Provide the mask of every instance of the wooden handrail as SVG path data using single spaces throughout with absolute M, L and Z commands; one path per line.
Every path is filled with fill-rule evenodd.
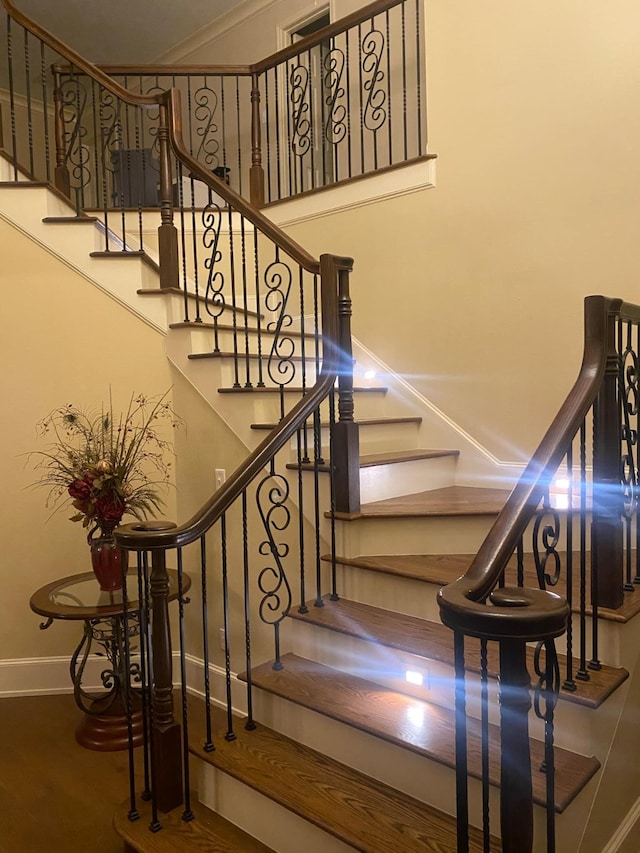
M 557 596 L 547 591 L 519 589 L 511 601 L 500 592 L 491 594 L 527 525 L 534 515 L 572 439 L 597 396 L 605 370 L 607 354 L 607 325 L 610 317 L 622 314 L 633 319 L 640 318 L 640 308 L 604 296 L 590 296 L 585 301 L 585 332 L 583 360 L 577 380 L 501 511 L 465 575 L 439 592 L 438 599 L 442 620 L 450 627 L 475 636 L 497 639 L 518 636 L 531 640 L 558 635 L 562 632 L 568 609 L 565 602 Z M 490 595 L 494 608 L 483 604 Z
M 73 49 L 51 34 L 30 18 L 17 9 L 11 0 L 0 0 L 10 17 L 62 56 L 78 70 L 90 76 L 113 94 L 127 103 L 142 106 L 153 106 L 158 104 L 161 98 L 160 94 L 141 96 L 133 94 L 113 80 L 97 66 L 85 59 Z

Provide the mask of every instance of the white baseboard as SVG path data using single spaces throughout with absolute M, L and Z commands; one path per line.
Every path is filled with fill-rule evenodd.
M 74 692 L 69 671 L 69 657 L 65 656 L 0 660 L 0 698 L 19 696 L 57 694 Z M 108 665 L 108 661 L 103 657 L 92 655 L 87 660 L 83 681 L 83 688 L 89 690 L 100 690 L 103 686 L 99 675 Z

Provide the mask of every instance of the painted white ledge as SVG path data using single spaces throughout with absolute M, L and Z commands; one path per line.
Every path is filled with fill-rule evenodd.
M 432 159 L 411 164 L 378 174 L 374 173 L 361 179 L 318 192 L 306 194 L 266 207 L 263 213 L 279 226 L 289 226 L 302 222 L 361 207 L 384 200 L 395 198 L 434 187 L 436 178 L 436 160 Z

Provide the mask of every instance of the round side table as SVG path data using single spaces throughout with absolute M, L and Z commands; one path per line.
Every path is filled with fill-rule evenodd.
M 134 746 L 142 745 L 143 736 L 143 719 L 139 694 L 134 687 L 143 680 L 139 658 L 131 644 L 140 633 L 137 572 L 129 572 L 127 608 L 124 608 L 122 590 L 110 592 L 101 590 L 93 572 L 82 573 L 56 580 L 38 589 L 30 599 L 31 610 L 47 619 L 39 625 L 42 630 L 49 628 L 55 620 L 83 621 L 83 635 L 70 660 L 70 673 L 76 705 L 85 713 L 76 729 L 76 741 L 86 748 L 102 751 L 113 751 L 129 748 L 129 724 L 127 712 L 125 686 L 130 687 L 129 700 L 131 707 L 131 732 Z M 105 657 L 105 666 L 100 675 L 104 692 L 98 695 L 86 692 L 82 685 L 84 673 L 92 649 L 96 644 L 100 648 L 96 653 Z M 178 576 L 176 571 L 169 569 L 169 601 L 178 598 Z M 191 578 L 183 572 L 182 595 L 190 589 Z M 128 634 L 129 652 L 125 641 Z

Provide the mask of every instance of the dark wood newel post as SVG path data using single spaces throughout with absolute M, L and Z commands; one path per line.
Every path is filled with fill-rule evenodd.
M 614 609 L 619 608 L 623 601 L 624 570 L 623 565 L 623 497 L 621 481 L 621 425 L 618 401 L 619 359 L 616 347 L 616 316 L 610 312 L 606 319 L 607 357 L 605 370 L 595 409 L 593 479 L 592 564 L 594 590 L 598 606 Z
M 159 108 L 159 120 L 158 136 L 160 159 L 160 205 L 161 223 L 158 229 L 160 278 L 160 289 L 179 288 L 178 238 L 177 231 L 173 223 L 173 189 L 169 139 L 168 112 L 166 104 L 161 104 Z
M 260 93 L 258 82 L 258 76 L 255 72 L 252 76 L 251 103 L 251 145 L 252 149 L 250 173 L 250 200 L 252 205 L 257 208 L 263 207 L 265 200 L 264 173 L 262 162 L 261 136 Z
M 151 615 L 151 638 L 153 669 L 152 698 L 152 737 L 154 781 L 157 805 L 161 811 L 167 812 L 181 805 L 183 801 L 182 778 L 182 747 L 180 723 L 175 720 L 173 712 L 173 695 L 172 651 L 168 604 L 169 594 L 169 579 L 166 566 L 166 555 L 164 551 L 153 551 L 152 556 L 152 569 L 150 577 Z
M 530 692 L 530 680 L 526 664 L 526 643 L 518 638 L 500 641 L 500 696 L 501 766 L 501 824 L 502 848 L 505 853 L 531 853 L 533 844 L 533 811 L 531 765 L 528 731 L 528 715 L 531 705 Z
M 70 176 L 66 165 L 65 130 L 64 107 L 60 68 L 54 65 L 52 69 L 54 80 L 54 121 L 55 153 L 56 163 L 54 171 L 54 184 L 65 196 L 70 197 Z
M 335 509 L 339 512 L 354 513 L 360 510 L 359 428 L 354 418 L 353 377 L 353 362 L 351 332 L 352 305 L 349 287 L 349 278 L 352 267 L 352 260 L 324 255 L 321 258 L 321 270 L 327 270 L 330 265 L 335 276 L 337 272 L 338 298 L 338 326 L 337 330 L 338 352 L 338 410 L 337 421 L 334 427 L 333 447 Z

